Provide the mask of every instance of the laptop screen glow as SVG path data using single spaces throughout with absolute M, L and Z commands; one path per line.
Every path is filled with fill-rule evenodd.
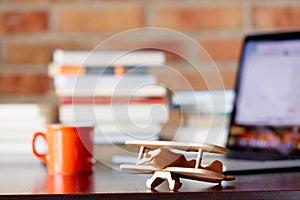
M 292 33 L 258 35 L 246 37 L 240 62 L 236 92 L 236 97 L 234 105 L 227 144 L 227 147 L 233 150 L 252 152 L 259 153 L 259 155 L 266 154 L 267 156 L 272 155 L 300 157 L 300 32 Z
M 300 41 L 263 42 L 250 42 L 246 45 L 240 84 L 240 91 L 236 107 L 236 114 L 235 121 L 237 124 L 252 125 L 287 126 L 294 125 L 300 125 Z

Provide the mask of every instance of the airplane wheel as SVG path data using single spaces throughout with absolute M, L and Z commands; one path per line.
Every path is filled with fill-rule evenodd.
M 182 183 L 180 183 L 179 179 L 178 181 L 172 180 L 167 182 L 169 182 L 169 189 L 173 191 L 177 191 L 182 185 Z

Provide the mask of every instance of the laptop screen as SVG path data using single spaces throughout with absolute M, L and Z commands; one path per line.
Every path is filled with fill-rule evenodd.
M 246 37 L 240 61 L 236 90 L 236 97 L 233 110 L 227 146 L 232 149 L 279 155 L 297 155 L 300 151 L 300 134 L 299 130 L 300 124 L 300 33 L 287 33 L 260 35 Z

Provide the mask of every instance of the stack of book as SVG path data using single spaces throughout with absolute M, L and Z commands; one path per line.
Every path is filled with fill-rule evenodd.
M 59 118 L 61 123 L 92 123 L 95 127 L 95 143 L 123 143 L 128 139 L 158 139 L 160 130 L 165 122 L 168 120 L 169 112 L 167 97 L 167 89 L 157 84 L 155 75 L 150 73 L 152 67 L 162 67 L 165 61 L 165 57 L 163 52 L 146 50 L 142 51 L 133 51 L 129 52 L 123 51 L 83 51 L 55 50 L 53 57 L 53 62 L 49 64 L 48 72 L 51 77 L 53 77 L 55 90 L 60 99 L 59 112 Z
M 53 123 L 57 122 L 57 110 L 55 105 L 26 104 L 8 104 L 4 103 L 0 105 L 0 118 L 1 122 L 0 127 L 0 153 L 6 153 L 31 154 L 31 140 L 35 132 L 45 132 L 46 124 L 49 123 Z M 41 151 L 45 150 L 44 140 L 36 143 L 36 148 Z
M 172 104 L 175 110 L 179 109 L 182 116 L 181 128 L 177 130 L 176 135 L 174 139 L 176 140 L 188 142 L 203 142 L 216 144 L 224 146 L 227 138 L 227 134 L 230 117 L 232 110 L 234 98 L 235 95 L 233 90 L 227 90 L 216 90 L 180 91 L 176 91 L 172 97 Z

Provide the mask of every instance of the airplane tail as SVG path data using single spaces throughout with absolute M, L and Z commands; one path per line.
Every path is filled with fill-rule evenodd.
M 222 174 L 223 172 L 223 167 L 222 162 L 221 162 L 217 160 L 214 161 L 208 166 L 204 168 L 206 169 L 217 172 Z

